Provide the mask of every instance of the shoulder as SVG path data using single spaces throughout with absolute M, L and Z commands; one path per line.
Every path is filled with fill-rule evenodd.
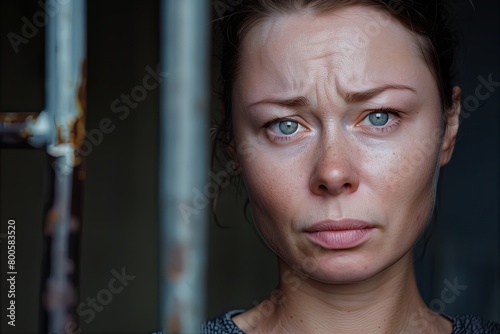
M 500 324 L 490 321 L 485 320 L 481 317 L 467 314 L 465 315 L 458 315 L 454 316 L 446 315 L 447 318 L 453 322 L 453 330 L 452 334 L 500 334 Z
M 203 323 L 202 326 L 202 334 L 241 334 L 245 333 L 239 329 L 231 318 L 234 316 L 244 312 L 245 311 L 241 309 L 229 311 L 221 315 Z

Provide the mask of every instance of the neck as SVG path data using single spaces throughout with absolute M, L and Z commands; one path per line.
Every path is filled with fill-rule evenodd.
M 421 332 L 434 333 L 451 332 L 451 325 L 429 310 L 421 299 L 416 283 L 411 254 L 407 254 L 400 261 L 376 276 L 362 282 L 347 284 L 329 284 L 316 281 L 294 273 L 290 267 L 280 260 L 279 269 L 281 278 L 278 287 L 269 298 L 248 312 L 243 317 L 235 318 L 235 322 L 246 332 L 275 333 L 413 333 Z

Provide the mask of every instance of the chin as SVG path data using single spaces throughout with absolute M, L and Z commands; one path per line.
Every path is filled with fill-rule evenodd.
M 406 272 L 407 265 L 412 266 L 411 249 L 398 256 L 395 254 L 389 258 L 384 259 L 378 255 L 377 259 L 372 256 L 357 257 L 355 258 L 351 257 L 348 261 L 342 261 L 342 258 L 328 259 L 324 259 L 319 262 L 321 265 L 313 271 L 308 276 L 320 282 L 335 284 L 341 284 L 360 283 L 374 278 L 388 271 L 393 271 L 394 276 Z
M 353 284 L 362 282 L 368 280 L 372 278 L 384 270 L 377 270 L 374 268 L 367 268 L 359 267 L 359 263 L 355 268 L 322 268 L 311 273 L 308 276 L 312 279 L 319 282 L 331 284 Z
M 300 265 L 294 264 L 288 266 L 295 268 L 302 274 L 313 280 L 324 283 L 333 284 L 351 284 L 360 283 L 371 279 L 384 271 L 394 263 L 397 262 L 397 258 L 392 262 L 384 263 L 372 256 L 363 256 L 361 253 L 356 255 L 345 252 L 340 252 L 334 257 L 329 256 L 327 259 L 323 256 L 307 262 L 303 261 Z
M 314 280 L 322 283 L 333 284 L 354 284 L 363 282 L 369 280 L 375 276 L 380 272 L 373 271 L 361 270 L 357 269 L 359 270 L 343 271 L 344 272 L 338 271 L 333 272 L 331 271 L 321 271 L 311 274 L 310 278 Z

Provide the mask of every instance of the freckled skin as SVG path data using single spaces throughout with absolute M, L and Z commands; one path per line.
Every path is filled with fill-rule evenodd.
M 439 93 L 435 78 L 423 59 L 415 36 L 392 19 L 380 23 L 381 33 L 371 37 L 363 47 L 355 48 L 348 45 L 371 17 L 367 8 L 355 6 L 324 14 L 288 14 L 267 19 L 254 26 L 245 37 L 241 52 L 241 68 L 235 83 L 233 97 L 234 146 L 252 142 L 257 155 L 234 154 L 242 170 L 257 228 L 268 244 L 279 255 L 281 273 L 291 267 L 298 268 L 311 279 L 302 284 L 325 288 L 389 280 L 391 268 L 412 274 L 411 248 L 425 228 L 433 207 L 436 175 L 440 166 L 447 163 L 452 153 L 456 128 L 448 129 L 442 141 L 435 139 L 433 147 L 422 150 L 421 143 L 442 127 Z M 346 218 L 359 219 L 376 225 L 376 229 L 367 240 L 357 247 L 341 250 L 326 249 L 312 243 L 305 235 L 304 229 L 324 219 L 340 220 Z M 362 91 L 388 84 L 405 85 L 413 89 L 388 89 L 366 100 L 353 102 L 345 99 L 349 92 Z M 383 132 L 368 121 L 367 115 L 380 108 L 392 108 L 399 111 L 399 116 L 392 115 Z M 284 139 L 277 126 L 264 128 L 264 124 L 278 117 L 300 123 L 300 130 Z M 303 95 L 310 102 L 307 106 L 285 107 L 271 103 L 254 104 L 268 98 L 289 98 Z M 423 152 L 425 159 L 415 160 L 415 152 Z M 406 166 L 410 172 L 401 176 L 401 166 Z M 312 259 L 313 265 L 304 267 L 304 259 Z

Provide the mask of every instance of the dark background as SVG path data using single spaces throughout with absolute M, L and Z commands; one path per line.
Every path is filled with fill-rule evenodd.
M 86 162 L 87 174 L 84 190 L 84 208 L 81 250 L 81 282 L 80 301 L 96 296 L 100 290 L 106 288 L 114 270 L 125 270 L 136 278 L 88 323 L 82 322 L 83 332 L 120 333 L 140 333 L 159 328 L 158 275 L 158 90 L 153 90 L 123 121 L 111 109 L 111 103 L 142 83 L 148 65 L 154 69 L 159 62 L 159 1 L 89 0 L 88 5 L 88 100 L 87 131 L 97 128 L 101 119 L 110 118 L 116 127 L 112 133 L 104 135 L 103 142 L 94 147 Z M 442 171 L 437 225 L 422 260 L 416 262 L 423 297 L 436 308 L 444 304 L 444 313 L 475 313 L 500 323 L 500 265 L 499 168 L 500 86 L 462 122 L 453 159 Z M 0 313 L 2 333 L 35 333 L 37 328 L 41 265 L 45 154 L 42 150 L 0 149 L 0 233 L 6 233 L 7 219 L 15 219 L 17 227 L 17 327 L 7 326 L 5 314 Z M 236 188 L 226 188 L 222 194 L 217 210 L 219 226 L 212 220 L 210 226 L 207 318 L 233 308 L 248 308 L 264 298 L 274 287 L 277 281 L 276 259 L 260 240 L 243 213 L 244 199 L 236 201 Z M 1 30 L 0 39 L 0 112 L 24 111 L 37 113 L 44 107 L 44 33 L 42 29 L 15 53 L 7 37 L 8 32 L 20 33 L 24 17 L 31 21 L 34 14 L 42 9 L 36 1 L 1 0 L 0 5 Z M 498 1 L 477 0 L 472 7 L 466 0 L 457 3 L 458 19 L 464 40 L 460 55 L 461 71 L 459 80 L 464 99 L 475 96 L 476 87 L 481 84 L 479 77 L 499 82 L 500 5 Z M 453 302 L 439 304 L 447 281 L 467 286 Z M 1 310 L 5 310 L 5 239 L 0 239 L 2 250 Z M 214 18 L 230 12 L 230 8 L 217 8 L 213 0 Z

